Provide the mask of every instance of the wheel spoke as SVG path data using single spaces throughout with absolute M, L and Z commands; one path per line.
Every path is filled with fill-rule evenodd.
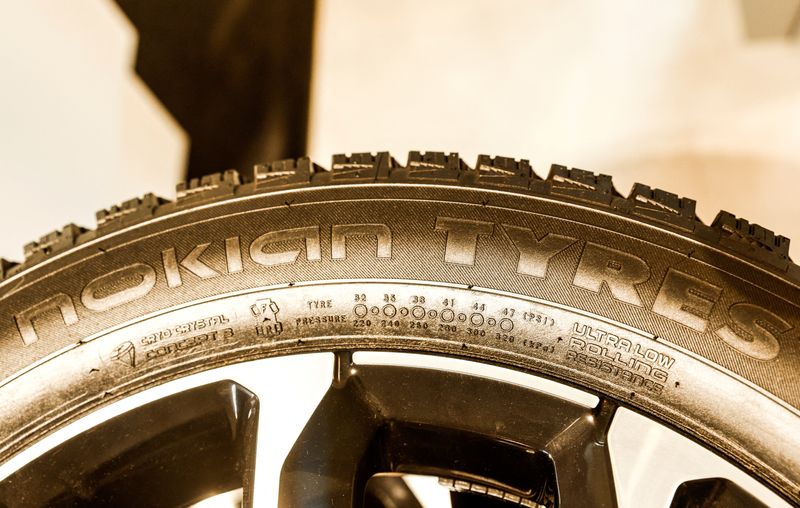
M 424 508 L 416 496 L 402 477 L 398 475 L 377 475 L 370 479 L 366 487 L 364 508 L 383 508 L 387 507 L 396 508 Z
M 80 421 L 56 433 L 67 435 L 0 484 L 0 499 L 15 497 L 14 488 L 35 491 L 45 505 L 55 488 L 77 499 L 123 492 L 144 473 L 153 485 L 148 494 L 174 500 L 215 502 L 241 495 L 244 506 L 419 508 L 423 505 L 403 478 L 404 474 L 438 478 L 457 506 L 486 506 L 508 502 L 529 506 L 632 507 L 663 506 L 671 501 L 675 508 L 711 499 L 750 505 L 787 506 L 780 498 L 738 468 L 665 427 L 603 399 L 590 409 L 580 397 L 573 400 L 478 375 L 479 371 L 436 370 L 433 363 L 422 368 L 353 364 L 350 353 L 315 353 L 241 363 L 192 375 L 142 392 L 97 411 L 102 417 L 90 428 Z M 39 488 L 28 488 L 35 483 L 66 475 L 75 479 L 68 484 L 49 480 Z M 120 507 L 144 500 L 130 496 L 114 500 Z M 164 489 L 183 477 L 180 489 Z M 116 486 L 105 479 L 112 477 L 123 480 Z M 124 429 L 140 429 L 134 436 Z M 125 467 L 128 475 L 115 475 Z
M 605 444 L 605 433 L 614 411 L 611 402 L 604 402 L 596 409 L 589 409 L 557 397 L 484 378 L 456 373 L 403 367 L 351 365 L 348 357 L 340 357 L 335 380 L 287 457 L 281 479 L 280 505 L 284 507 L 351 506 L 359 504 L 368 480 L 376 474 L 397 472 L 443 476 L 474 486 L 475 492 L 506 492 L 510 498 L 540 504 L 552 503 L 558 495 L 564 499 L 562 506 L 577 506 L 575 491 L 596 506 L 614 506 L 614 487 Z
M 607 399 L 601 399 L 600 403 L 592 413 L 588 413 L 573 422 L 545 446 L 545 451 L 549 453 L 554 461 L 558 486 L 560 506 L 564 508 L 570 508 L 578 506 L 595 507 L 617 507 L 614 481 L 610 458 L 607 446 L 607 433 L 616 410 L 616 405 Z
M 252 464 L 248 450 L 253 447 L 256 430 L 256 410 L 257 400 L 253 394 L 234 382 L 220 380 L 176 393 L 153 401 L 114 417 L 64 442 L 23 467 L 0 483 L 0 505 L 16 506 L 21 498 L 29 505 L 59 506 L 91 504 L 120 506 L 187 505 L 222 493 L 240 490 L 251 476 Z M 145 483 L 149 486 L 145 491 L 140 488 Z
M 244 493 L 244 506 L 277 507 L 281 468 L 287 455 L 330 385 L 333 368 L 333 354 L 320 353 L 283 357 L 267 360 L 259 368 L 253 368 L 246 364 L 237 369 L 231 370 L 229 374 L 233 380 L 255 394 L 259 402 L 258 429 L 253 452 L 255 459 L 255 470 L 252 484 L 246 486 Z

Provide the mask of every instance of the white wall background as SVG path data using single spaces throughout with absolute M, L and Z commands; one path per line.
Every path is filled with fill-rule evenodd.
M 332 153 L 389 149 L 402 158 L 409 149 L 459 151 L 471 163 L 479 152 L 529 158 L 542 176 L 553 161 L 611 174 L 624 194 L 636 180 L 697 199 L 700 216 L 709 222 L 721 207 L 800 241 L 800 201 L 795 197 L 800 169 L 800 50 L 797 38 L 747 39 L 739 0 L 648 2 L 490 0 L 396 1 L 321 0 L 319 8 L 315 52 L 310 154 L 324 163 Z M 132 71 L 138 36 L 112 1 L 0 0 L 0 217 L 4 217 L 0 256 L 19 260 L 23 244 L 69 222 L 93 226 L 93 211 L 152 190 L 169 198 L 182 170 L 189 140 Z
M 479 152 L 529 158 L 542 176 L 553 161 L 612 174 L 623 193 L 637 180 L 698 199 L 700 216 L 709 222 L 721 207 L 797 239 L 793 252 L 800 253 L 800 201 L 797 197 L 800 169 L 800 46 L 795 38 L 749 40 L 745 35 L 740 2 L 733 0 L 651 2 L 629 1 L 424 0 L 320 0 L 314 71 L 310 153 L 324 164 L 334 152 L 390 150 L 403 159 L 409 149 L 459 151 L 471 163 Z M 111 0 L 0 0 L 0 256 L 20 260 L 22 244 L 69 222 L 94 226 L 94 211 L 151 190 L 171 198 L 184 163 L 189 140 L 133 72 L 137 33 Z M 657 459 L 656 444 L 674 450 L 672 439 L 652 433 L 627 447 L 632 465 Z M 632 482 L 620 495 L 633 506 L 647 482 Z
M 76 2 L 49 0 L 0 0 L 0 220 L 3 224 L 0 239 L 0 257 L 21 261 L 23 245 L 70 222 L 94 228 L 94 212 L 150 191 L 170 197 L 174 194 L 174 185 L 181 178 L 188 141 L 184 133 L 133 71 L 138 36 L 123 13 L 110 0 L 83 0 Z
M 680 0 L 671 2 L 548 0 L 398 1 L 322 0 L 319 11 L 312 110 L 311 155 L 324 161 L 334 152 L 390 150 L 403 159 L 408 150 L 458 151 L 472 165 L 478 152 L 529 159 L 542 177 L 554 162 L 611 174 L 624 195 L 636 180 L 696 199 L 700 217 L 709 223 L 722 208 L 796 239 L 793 253 L 800 253 L 800 200 L 797 196 L 800 171 L 800 45 L 796 39 L 776 38 L 747 39 L 742 6 L 738 0 Z

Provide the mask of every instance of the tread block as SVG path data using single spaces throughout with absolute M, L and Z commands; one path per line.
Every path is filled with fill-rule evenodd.
M 379 152 L 375 154 L 369 153 L 354 153 L 349 156 L 345 154 L 338 154 L 333 156 L 331 170 L 316 174 L 312 183 L 316 184 L 335 183 L 355 183 L 370 182 L 388 179 L 390 171 L 400 165 L 388 152 Z
M 322 171 L 322 169 L 311 161 L 308 157 L 297 159 L 287 159 L 265 164 L 258 164 L 254 166 L 253 175 L 254 191 L 274 190 L 283 189 L 301 186 L 310 184 L 312 174 Z
M 238 171 L 234 170 L 227 170 L 224 172 L 207 175 L 199 179 L 195 177 L 187 182 L 180 182 L 176 187 L 176 203 L 179 207 L 183 207 L 206 201 L 218 199 L 230 196 L 234 194 L 236 188 L 241 184 L 241 180 Z
M 87 230 L 70 223 L 60 230 L 56 230 L 43 236 L 37 241 L 31 242 L 24 246 L 25 264 L 35 263 L 51 255 L 68 249 L 74 246 L 77 242 L 79 236 Z
M 720 211 L 712 223 L 712 227 L 720 232 L 720 244 L 746 255 L 752 259 L 767 263 L 782 270 L 786 271 L 791 263 L 789 252 L 790 239 L 776 234 L 772 231 L 757 224 L 753 224 L 726 211 Z
M 151 193 L 147 193 L 141 198 L 135 198 L 124 202 L 119 205 L 115 205 L 107 209 L 96 212 L 97 229 L 104 232 L 121 228 L 121 227 L 139 222 L 153 217 L 155 210 L 162 204 L 166 203 L 166 200 L 158 197 Z
M 0 257 L 0 280 L 4 279 L 11 274 L 14 273 L 14 269 L 18 264 Z
M 533 170 L 528 160 L 523 159 L 517 160 L 508 157 L 483 155 L 479 155 L 475 167 L 475 171 L 465 171 L 461 173 L 461 183 L 525 189 L 529 187 L 531 179 L 539 179 Z
M 177 184 L 175 204 L 150 194 L 96 212 L 97 230 L 89 231 L 71 224 L 24 246 L 25 260 L 20 264 L 0 259 L 0 280 L 21 272 L 55 254 L 118 229 L 203 203 L 223 200 L 237 196 L 307 186 L 384 182 L 403 182 L 457 184 L 481 188 L 502 188 L 520 192 L 524 191 L 607 207 L 621 213 L 641 217 L 689 234 L 692 238 L 727 248 L 763 265 L 778 269 L 794 280 L 800 281 L 800 266 L 794 264 L 789 256 L 789 239 L 724 211 L 719 213 L 710 227 L 697 218 L 695 200 L 637 183 L 626 198 L 617 193 L 610 176 L 553 164 L 545 181 L 534 172 L 528 160 L 497 156 L 479 155 L 474 170 L 466 165 L 456 153 L 411 151 L 406 166 L 401 166 L 388 152 L 340 154 L 333 157 L 331 170 L 322 169 L 308 158 L 290 159 L 255 166 L 252 173 L 242 176 L 233 169 Z
M 609 205 L 617 194 L 613 186 L 612 179 L 609 175 L 593 173 L 585 170 L 574 168 L 570 169 L 561 165 L 552 165 L 545 184 L 549 189 L 549 194 L 558 195 L 597 204 Z
M 430 180 L 458 182 L 460 173 L 469 169 L 456 153 L 432 152 L 423 152 L 413 151 L 409 153 L 406 166 L 394 169 L 390 173 L 390 179 L 394 181 L 417 180 Z
M 630 212 L 636 215 L 689 231 L 693 231 L 698 221 L 695 213 L 696 201 L 689 198 L 684 198 L 672 193 L 659 189 L 653 189 L 645 184 L 636 183 L 625 201 L 624 207 L 628 207 Z

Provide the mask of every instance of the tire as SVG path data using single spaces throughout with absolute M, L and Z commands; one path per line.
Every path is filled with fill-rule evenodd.
M 722 211 L 709 227 L 694 215 L 694 201 L 637 183 L 627 198 L 616 192 L 609 177 L 555 165 L 545 180 L 535 175 L 526 161 L 482 156 L 473 170 L 453 154 L 412 152 L 405 167 L 385 153 L 334 157 L 331 171 L 303 159 L 260 166 L 244 177 L 232 170 L 179 185 L 175 203 L 148 195 L 99 212 L 96 231 L 70 225 L 26 246 L 23 264 L 2 263 L 0 368 L 1 372 L 0 463 L 77 417 L 150 386 L 193 372 L 244 359 L 306 352 L 363 349 L 398 350 L 445 354 L 524 370 L 597 393 L 670 425 L 733 461 L 795 503 L 800 502 L 800 342 L 800 269 L 788 258 L 788 239 Z M 168 338 L 148 324 L 157 319 L 176 331 Z

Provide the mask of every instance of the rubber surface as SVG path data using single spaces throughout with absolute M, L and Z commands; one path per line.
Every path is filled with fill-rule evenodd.
M 24 263 L 2 263 L 0 368 L 3 375 L 0 456 L 3 460 L 53 428 L 113 399 L 181 374 L 250 357 L 335 349 L 398 349 L 446 353 L 524 369 L 592 390 L 657 418 L 702 441 L 752 472 L 796 502 L 800 497 L 800 384 L 797 379 L 800 270 L 788 257 L 788 239 L 722 211 L 709 227 L 695 217 L 693 200 L 637 184 L 626 198 L 616 192 L 609 177 L 554 165 L 545 180 L 535 175 L 526 161 L 481 156 L 473 170 L 454 154 L 412 152 L 405 167 L 384 153 L 336 156 L 329 171 L 304 159 L 257 166 L 249 176 L 230 171 L 179 185 L 175 203 L 149 195 L 98 213 L 98 228 L 90 231 L 71 225 L 26 246 Z

